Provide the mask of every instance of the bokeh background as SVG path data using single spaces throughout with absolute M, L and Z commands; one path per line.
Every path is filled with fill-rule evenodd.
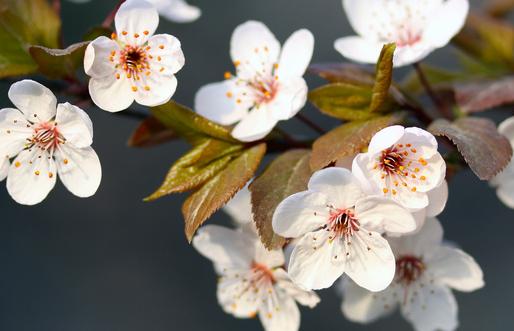
M 216 279 L 210 262 L 198 255 L 185 239 L 180 208 L 184 196 L 176 195 L 151 203 L 142 203 L 142 198 L 158 186 L 169 167 L 187 148 L 186 143 L 174 142 L 150 149 L 130 149 L 125 142 L 138 123 L 133 119 L 92 108 L 88 111 L 94 123 L 94 146 L 103 164 L 103 180 L 97 195 L 85 200 L 74 197 L 59 183 L 44 203 L 34 207 L 22 207 L 11 200 L 2 184 L 0 192 L 0 331 L 84 331 L 253 330 L 262 330 L 258 320 L 238 320 L 222 312 L 215 297 Z M 190 0 L 204 10 L 201 19 L 191 24 L 180 25 L 161 20 L 159 31 L 173 34 L 181 40 L 186 57 L 186 67 L 178 73 L 179 84 L 175 99 L 187 105 L 192 105 L 195 92 L 206 83 L 221 80 L 226 70 L 232 70 L 229 55 L 229 39 L 234 27 L 248 19 L 262 20 L 283 41 L 296 29 L 309 28 L 317 38 L 313 62 L 342 61 L 332 46 L 334 39 L 352 33 L 339 0 Z M 514 220 L 514 212 L 503 206 L 490 188 L 467 171 L 458 175 L 451 181 L 448 208 L 440 218 L 446 230 L 446 238 L 455 242 L 476 258 L 485 272 L 486 288 L 470 294 L 456 293 L 460 311 L 461 330 L 514 330 L 514 288 L 512 281 L 514 274 Z M 340 313 L 340 298 L 333 288 L 319 292 L 323 300 L 316 310 L 302 309 L 302 330 L 410 330 L 410 326 L 397 314 L 367 326 L 350 323 Z M 117 1 L 96 0 L 79 6 L 63 0 L 64 37 L 67 43 L 77 42 L 92 25 L 100 24 Z M 430 55 L 428 62 L 452 67 L 454 54 L 451 47 Z M 308 107 L 304 113 L 328 128 L 335 126 L 335 122 Z M 284 127 L 299 135 L 313 134 L 300 123 L 291 120 Z M 11 106 L 7 96 L 8 82 L 0 83 L 0 107 Z M 211 221 L 228 224 L 228 217 L 219 211 Z M 320 82 L 309 78 L 311 88 Z M 61 95 L 60 101 L 72 101 Z M 497 112 L 498 119 L 506 115 Z

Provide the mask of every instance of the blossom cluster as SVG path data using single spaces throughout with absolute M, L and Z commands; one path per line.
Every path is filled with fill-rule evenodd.
M 437 218 L 444 210 L 448 199 L 450 174 L 459 166 L 467 165 L 482 179 L 488 180 L 502 202 L 514 210 L 514 116 L 497 126 L 485 119 L 466 121 L 468 114 L 441 101 L 424 78 L 419 62 L 436 50 L 446 46 L 464 27 L 469 11 L 469 0 L 342 0 L 343 7 L 357 35 L 336 40 L 333 47 L 346 58 L 361 63 L 378 63 L 375 76 L 358 66 L 358 73 L 346 74 L 357 67 L 310 67 L 333 84 L 310 91 L 305 78 L 315 50 L 315 37 L 308 29 L 298 29 L 282 45 L 264 23 L 252 19 L 236 27 L 230 40 L 230 59 L 235 69 L 224 72 L 224 80 L 201 87 L 196 94 L 192 111 L 171 101 L 179 85 L 176 76 L 186 63 L 180 40 L 170 34 L 158 33 L 159 15 L 178 23 L 195 21 L 202 12 L 182 0 L 123 0 L 112 19 L 115 29 L 84 44 L 82 63 L 88 81 L 82 86 L 76 77 L 63 76 L 89 93 L 87 99 L 106 112 L 119 112 L 142 106 L 152 110 L 139 128 L 153 144 L 168 136 L 180 136 L 193 145 L 193 149 L 173 165 L 162 187 L 147 200 L 176 192 L 194 191 L 183 206 L 187 237 L 198 252 L 211 261 L 218 276 L 217 299 L 223 311 L 237 318 L 259 318 L 265 331 L 297 331 L 300 327 L 300 305 L 313 308 L 322 300 L 315 291 L 333 287 L 342 295 L 341 314 L 356 323 L 370 323 L 399 309 L 417 331 L 454 330 L 458 327 L 458 306 L 452 290 L 471 292 L 484 287 L 483 272 L 472 256 L 444 240 L 442 223 Z M 58 103 L 55 93 L 35 80 L 26 79 L 13 83 L 7 95 L 14 107 L 0 109 L 0 180 L 5 180 L 8 193 L 18 204 L 33 205 L 43 202 L 59 179 L 73 195 L 84 198 L 93 196 L 100 187 L 102 172 L 100 160 L 93 148 L 93 124 L 86 111 L 67 102 Z M 306 119 L 302 121 L 323 135 L 313 142 L 298 141 L 279 127 L 280 122 L 303 116 L 300 112 L 309 100 L 324 113 L 343 121 L 341 126 L 327 133 Z M 393 68 L 413 64 L 441 116 L 434 118 L 393 83 Z M 220 207 L 234 219 L 230 227 L 202 224 Z M 268 148 L 269 153 L 282 152 L 258 177 L 256 171 Z M 483 157 L 489 152 L 491 167 L 483 167 Z M 441 149 L 440 140 L 451 147 Z

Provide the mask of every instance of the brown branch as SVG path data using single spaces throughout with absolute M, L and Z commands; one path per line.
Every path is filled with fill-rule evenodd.
M 428 80 L 419 63 L 412 64 L 417 73 L 419 79 L 425 90 L 430 98 L 434 104 L 436 106 L 443 116 L 450 120 L 453 118 L 453 114 L 448 106 L 437 94 L 433 89 Z

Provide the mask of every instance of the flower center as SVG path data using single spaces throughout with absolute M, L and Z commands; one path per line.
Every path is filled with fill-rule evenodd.
M 407 286 L 419 279 L 422 274 L 426 268 L 422 260 L 416 257 L 412 256 L 402 256 L 396 260 L 396 278 L 397 282 L 401 283 L 406 286 Z
M 59 131 L 57 127 L 57 123 L 53 122 L 46 122 L 34 125 L 34 132 L 32 138 L 31 138 L 27 147 L 35 146 L 43 150 L 48 150 L 51 154 L 57 148 L 59 144 L 64 144 L 66 140 Z
M 413 192 L 417 192 L 417 185 L 427 180 L 426 175 L 420 175 L 424 167 L 428 165 L 427 161 L 422 157 L 417 157 L 418 151 L 410 143 L 394 145 L 384 151 L 383 150 L 373 168 L 382 172 L 381 179 L 385 181 L 383 190 L 384 194 L 390 193 L 396 195 L 399 188 L 408 188 Z
M 142 72 L 150 69 L 150 65 L 148 60 L 148 56 L 145 48 L 137 46 L 126 45 L 120 52 L 119 59 L 119 66 L 123 69 L 127 76 L 127 78 L 133 78 L 140 81 Z
M 359 231 L 360 225 L 358 221 L 355 217 L 353 209 L 339 209 L 330 207 L 330 212 L 328 221 L 325 227 L 326 231 L 332 232 L 330 236 L 329 235 L 329 240 L 333 240 L 336 238 L 343 238 L 347 239 L 355 234 L 354 233 Z
M 253 261 L 251 272 L 252 276 L 250 280 L 252 284 L 256 285 L 262 282 L 267 283 L 274 284 L 275 280 L 272 272 L 269 268 L 264 265 L 254 262 Z

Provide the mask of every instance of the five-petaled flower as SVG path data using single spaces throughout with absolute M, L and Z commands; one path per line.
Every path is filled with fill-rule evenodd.
M 91 147 L 93 136 L 93 129 L 91 121 L 86 113 L 79 108 L 68 103 L 58 104 L 55 96 L 51 91 L 39 83 L 29 80 L 23 80 L 12 85 L 8 94 L 9 98 L 18 109 L 8 108 L 0 110 L 0 168 L 7 177 L 7 190 L 14 200 L 21 204 L 32 205 L 42 202 L 55 185 L 57 174 L 70 192 L 80 197 L 88 197 L 93 195 L 98 189 L 101 179 L 101 166 L 98 156 Z
M 404 317 L 411 322 L 417 331 L 434 331 L 438 330 L 451 331 L 456 329 L 458 325 L 458 306 L 450 288 L 466 292 L 477 290 L 483 286 L 483 275 L 479 266 L 472 257 L 461 250 L 442 243 L 443 235 L 443 230 L 439 222 L 435 219 L 429 219 L 418 234 L 389 240 L 396 257 L 396 270 L 395 279 L 388 288 L 383 291 L 376 293 L 369 292 L 347 279 L 342 280 L 342 287 L 343 297 L 342 310 L 345 316 L 352 321 L 363 323 L 368 323 L 393 312 L 399 306 Z
M 96 39 L 89 44 L 86 50 L 84 61 L 85 72 L 91 77 L 89 84 L 89 91 L 92 99 L 97 106 L 107 111 L 115 112 L 126 109 L 135 101 L 142 105 L 151 107 L 163 104 L 169 101 L 175 92 L 177 85 L 177 80 L 174 74 L 182 68 L 185 61 L 179 40 L 171 35 L 165 34 L 153 35 L 158 25 L 159 19 L 157 11 L 151 4 L 142 0 L 127 0 L 119 9 L 115 17 L 115 24 L 117 33 L 113 33 L 111 39 L 103 36 Z
M 147 0 L 155 6 L 161 16 L 173 22 L 180 23 L 188 23 L 197 20 L 201 15 L 201 11 L 198 7 L 190 5 L 184 0 Z
M 226 72 L 224 82 L 209 84 L 199 90 L 195 99 L 195 108 L 198 113 L 214 121 L 224 125 L 231 125 L 239 122 L 231 132 L 234 137 L 242 141 L 254 141 L 265 137 L 274 127 L 278 121 L 290 119 L 298 113 L 305 104 L 307 99 L 308 88 L 303 76 L 312 56 L 314 44 L 314 36 L 307 30 L 303 29 L 295 32 L 285 43 L 281 51 L 280 44 L 268 28 L 262 23 L 254 21 L 249 21 L 235 28 L 231 41 L 231 57 L 236 69 L 236 75 Z
M 372 138 L 367 152 L 357 155 L 353 162 L 352 171 L 368 193 L 381 194 L 391 198 L 412 211 L 419 210 L 428 206 L 429 202 L 427 193 L 442 185 L 446 174 L 446 163 L 438 151 L 438 145 L 434 136 L 426 131 L 415 127 L 407 128 L 400 126 L 391 126 L 380 131 Z
M 224 311 L 238 318 L 250 318 L 258 315 L 266 331 L 298 331 L 300 324 L 300 313 L 296 302 L 312 308 L 319 302 L 319 298 L 314 292 L 302 290 L 293 284 L 283 268 L 284 256 L 281 250 L 267 251 L 253 231 L 234 230 L 214 225 L 209 225 L 200 229 L 193 241 L 193 246 L 203 255 L 214 263 L 215 269 L 220 276 L 217 293 L 218 300 Z
M 383 45 L 387 43 L 395 42 L 397 47 L 394 59 L 394 65 L 398 67 L 418 62 L 436 49 L 443 47 L 460 31 L 464 24 L 469 10 L 469 0 L 427 0 L 423 1 L 401 0 L 343 0 L 343 5 L 351 25 L 359 36 L 354 36 L 341 38 L 335 41 L 334 47 L 344 56 L 355 61 L 366 63 L 376 63 Z
M 320 289 L 330 287 L 344 272 L 361 286 L 373 291 L 380 291 L 387 287 L 393 278 L 395 269 L 395 259 L 388 243 L 380 234 L 385 232 L 398 233 L 407 233 L 415 230 L 416 225 L 411 213 L 390 199 L 380 196 L 366 196 L 350 171 L 340 168 L 329 168 L 316 172 L 310 179 L 307 191 L 294 194 L 280 203 L 274 214 L 272 224 L 275 232 L 287 238 L 299 238 L 293 250 L 288 268 L 289 275 L 297 285 L 307 289 Z
M 498 198 L 507 206 L 514 209 L 514 155 L 510 162 L 504 170 L 489 182 L 492 186 L 497 188 L 496 191 Z M 501 123 L 498 128 L 499 133 L 505 136 L 510 142 L 512 147 L 514 148 L 514 117 L 510 117 Z

